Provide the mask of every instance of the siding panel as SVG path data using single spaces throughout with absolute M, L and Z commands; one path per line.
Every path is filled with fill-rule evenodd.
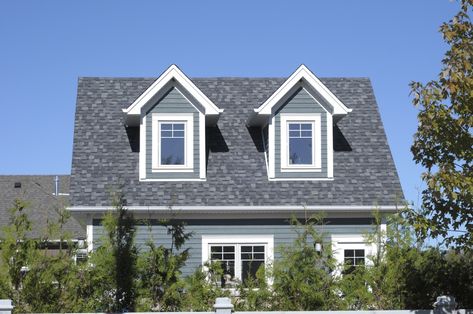
M 327 113 L 323 107 L 315 101 L 309 93 L 303 88 L 297 90 L 293 96 L 276 112 L 275 119 L 275 178 L 327 178 Z M 281 113 L 321 113 L 321 137 L 322 141 L 321 164 L 322 172 L 281 172 L 281 138 L 280 134 L 281 130 Z
M 202 264 L 202 235 L 274 235 L 275 258 L 281 257 L 278 253 L 278 247 L 291 244 L 297 236 L 296 230 L 285 220 L 267 220 L 261 219 L 257 221 L 233 220 L 231 224 L 226 223 L 222 225 L 220 221 L 204 220 L 191 220 L 187 221 L 186 232 L 192 232 L 193 236 L 186 242 L 186 246 L 189 250 L 189 257 L 182 273 L 186 276 L 190 274 Z M 151 226 L 137 226 L 135 239 L 137 246 L 141 249 L 146 249 L 146 242 L 151 239 L 158 245 L 164 245 L 169 247 L 171 243 L 170 238 L 166 231 L 165 227 L 153 223 Z M 331 234 L 363 234 L 373 229 L 371 225 L 340 225 L 332 224 L 317 227 L 324 234 L 329 242 Z M 95 243 L 99 244 L 103 229 L 98 223 L 94 223 L 93 232 Z
M 146 117 L 146 169 L 146 178 L 151 179 L 198 179 L 200 176 L 200 156 L 199 151 L 200 147 L 199 120 L 199 112 L 181 93 L 177 88 L 173 87 L 147 112 Z M 163 172 L 155 173 L 151 171 L 152 165 L 151 157 L 152 151 L 152 113 L 193 113 L 194 150 L 193 155 L 194 161 L 193 159 L 194 168 L 192 172 L 183 172 L 179 173 L 167 172 Z

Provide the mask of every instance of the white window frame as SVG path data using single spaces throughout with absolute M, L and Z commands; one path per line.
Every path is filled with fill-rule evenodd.
M 313 114 L 297 114 L 281 113 L 280 124 L 280 142 L 281 172 L 322 172 L 321 161 L 322 152 L 321 121 L 321 113 Z M 312 124 L 312 164 L 289 164 L 289 129 L 288 125 L 291 123 L 308 123 Z
M 194 162 L 193 158 L 194 154 L 194 148 L 193 113 L 183 113 L 179 114 L 175 113 L 170 114 L 164 113 L 152 113 L 152 152 L 151 156 L 152 162 L 152 172 L 192 172 L 194 168 Z M 162 123 L 184 123 L 184 131 L 185 137 L 184 154 L 185 160 L 183 165 L 161 165 L 160 160 L 160 142 L 161 138 L 159 125 Z
M 344 260 L 344 250 L 352 250 L 363 249 L 365 252 L 365 265 L 370 266 L 372 265 L 372 261 L 368 258 L 375 255 L 377 251 L 376 245 L 368 242 L 363 235 L 355 234 L 347 234 L 343 235 L 331 235 L 332 249 L 332 253 L 335 260 L 338 266 L 334 272 L 335 275 L 341 275 L 343 270 Z
M 242 280 L 241 257 L 241 246 L 248 245 L 264 245 L 265 249 L 265 266 L 267 267 L 273 263 L 274 259 L 274 235 L 238 235 L 234 236 L 226 235 L 202 235 L 202 265 L 204 265 L 211 260 L 210 249 L 210 245 L 235 245 L 235 279 Z

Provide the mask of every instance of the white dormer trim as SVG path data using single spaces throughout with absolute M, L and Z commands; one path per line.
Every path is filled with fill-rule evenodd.
M 150 101 L 155 100 L 156 95 L 173 80 L 178 83 L 203 107 L 203 114 L 207 116 L 208 115 L 218 116 L 224 110 L 217 107 L 193 82 L 173 63 L 164 73 L 160 75 L 148 89 L 144 92 L 129 106 L 122 110 L 126 117 L 128 124 L 133 124 L 133 120 L 138 122 L 141 114 L 142 108 L 146 106 Z M 138 119 L 133 119 L 134 116 Z
M 306 66 L 302 64 L 296 70 L 262 105 L 261 105 L 253 111 L 259 115 L 271 115 L 276 111 L 272 108 L 281 104 L 280 102 L 292 89 L 292 88 L 302 80 L 306 82 L 310 86 L 326 100 L 333 108 L 332 115 L 345 115 L 352 111 L 352 109 L 348 108 L 313 74 Z

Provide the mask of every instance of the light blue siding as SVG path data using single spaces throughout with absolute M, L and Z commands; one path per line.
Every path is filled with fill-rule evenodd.
M 193 179 L 200 177 L 200 156 L 199 151 L 200 147 L 199 126 L 199 111 L 173 86 L 146 114 L 146 178 L 150 179 L 154 179 L 158 178 L 163 179 L 176 179 L 178 178 Z M 193 113 L 194 152 L 193 156 L 194 172 L 179 172 L 181 173 L 165 172 L 154 173 L 151 171 L 152 165 L 152 161 L 151 157 L 152 153 L 152 113 Z
M 299 88 L 294 94 L 279 110 L 275 115 L 275 178 L 327 178 L 327 113 L 321 105 L 317 103 L 314 99 L 304 88 Z M 321 113 L 321 138 L 322 142 L 321 163 L 321 172 L 281 172 L 281 113 L 304 113 L 308 114 L 313 113 Z
M 293 242 L 297 235 L 295 229 L 286 220 L 266 219 L 259 219 L 257 220 L 190 220 L 186 222 L 186 232 L 193 232 L 192 237 L 185 243 L 185 248 L 189 248 L 189 257 L 183 271 L 184 275 L 189 275 L 202 264 L 202 236 L 217 235 L 273 235 L 274 239 L 275 253 L 275 258 L 278 258 L 277 248 L 283 245 L 289 245 Z M 151 239 L 158 245 L 162 244 L 169 247 L 171 243 L 170 238 L 164 227 L 154 223 L 151 226 L 137 225 L 135 241 L 137 245 L 140 249 L 146 249 L 146 242 Z M 318 227 L 323 234 L 327 236 L 328 241 L 330 234 L 363 234 L 373 229 L 366 220 L 362 224 L 358 224 L 360 221 L 353 220 L 352 224 L 342 224 L 344 225 L 331 224 Z M 97 220 L 93 228 L 93 234 L 94 242 L 98 244 L 102 235 L 103 229 Z

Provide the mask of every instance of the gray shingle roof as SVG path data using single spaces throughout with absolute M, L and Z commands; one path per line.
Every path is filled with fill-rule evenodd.
M 334 181 L 268 181 L 264 155 L 260 148 L 261 139 L 245 126 L 249 114 L 275 91 L 285 79 L 281 78 L 196 78 L 192 80 L 219 108 L 225 109 L 218 123 L 219 131 L 208 132 L 209 151 L 206 182 L 138 182 L 138 130 L 125 128 L 121 109 L 129 106 L 155 79 L 151 78 L 79 78 L 74 138 L 71 185 L 71 206 L 109 206 L 109 191 L 121 186 L 126 196 L 128 205 L 143 206 L 176 205 L 200 206 L 231 205 L 375 205 L 394 205 L 404 198 L 370 82 L 367 78 L 322 78 L 323 83 L 353 111 L 339 122 L 334 133 Z
M 59 196 L 52 195 L 55 191 L 54 175 L 0 175 L 0 235 L 3 235 L 3 227 L 10 223 L 10 218 L 9 209 L 13 207 L 13 203 L 15 199 L 20 199 L 25 201 L 29 204 L 25 210 L 32 224 L 32 230 L 29 236 L 37 238 L 46 234 L 47 221 L 57 221 L 58 215 L 56 211 L 60 206 L 68 206 L 68 200 L 69 186 L 70 177 L 66 175 L 59 176 Z M 85 230 L 72 216 L 64 228 L 75 238 L 85 238 Z M 21 187 L 15 187 L 15 183 L 21 183 Z

